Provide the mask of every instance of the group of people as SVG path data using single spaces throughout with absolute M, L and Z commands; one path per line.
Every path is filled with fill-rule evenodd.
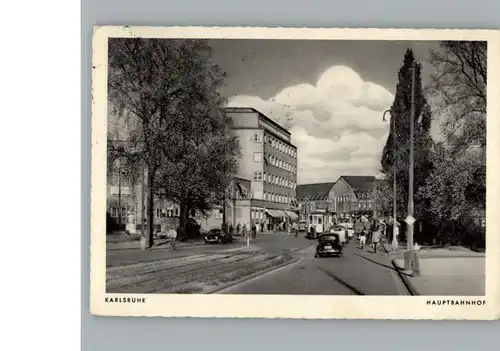
M 239 222 L 236 227 L 236 233 L 239 237 L 240 233 L 245 239 L 248 235 L 248 229 L 246 224 L 245 222 L 242 226 Z M 221 228 L 221 229 L 224 233 L 228 233 L 231 235 L 235 234 L 234 233 L 234 229 L 233 224 L 229 225 L 226 223 L 222 223 Z M 254 223 L 251 227 L 251 235 L 253 239 L 255 239 L 257 234 L 257 227 Z M 263 230 L 263 224 L 261 224 L 261 230 Z
M 384 230 L 383 225 L 375 222 L 373 222 L 368 229 L 364 227 L 359 235 L 360 243 L 360 247 L 363 249 L 366 244 L 371 245 L 375 253 L 377 252 L 377 248 L 382 240 Z

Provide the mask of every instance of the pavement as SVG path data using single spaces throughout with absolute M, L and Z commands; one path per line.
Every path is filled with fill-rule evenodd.
M 384 252 L 373 253 L 371 248 L 359 249 L 355 240 L 351 241 L 345 248 L 343 257 L 337 258 L 314 258 L 316 242 L 311 240 L 308 247 L 294 253 L 299 258 L 298 262 L 286 266 L 218 292 L 225 294 L 279 294 L 302 295 L 406 295 L 407 291 L 391 263 L 390 257 Z
M 485 254 L 458 247 L 449 248 L 422 249 L 417 252 L 419 260 L 420 276 L 411 276 L 409 272 L 404 271 L 404 259 L 401 254 L 393 254 L 393 263 L 400 271 L 400 275 L 414 295 L 424 295 L 473 296 L 485 296 Z

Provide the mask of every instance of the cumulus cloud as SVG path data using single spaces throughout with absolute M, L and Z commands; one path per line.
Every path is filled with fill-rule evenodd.
M 298 148 L 298 184 L 333 181 L 342 175 L 377 175 L 380 167 L 380 156 L 388 135 L 388 124 L 382 121 L 382 113 L 392 104 L 393 95 L 381 86 L 364 80 L 352 69 L 346 66 L 333 66 L 326 70 L 314 85 L 302 84 L 286 87 L 270 100 L 264 100 L 255 96 L 237 95 L 229 98 L 228 107 L 253 107 L 291 131 L 292 141 Z

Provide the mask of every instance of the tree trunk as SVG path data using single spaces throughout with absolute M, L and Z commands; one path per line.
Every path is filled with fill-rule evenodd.
M 181 235 L 179 235 L 179 239 L 184 239 L 186 234 L 185 232 L 186 224 L 188 218 L 188 214 L 187 207 L 186 205 L 181 203 L 182 204 L 179 204 L 180 209 L 179 220 L 179 226 L 181 233 L 177 233 Z

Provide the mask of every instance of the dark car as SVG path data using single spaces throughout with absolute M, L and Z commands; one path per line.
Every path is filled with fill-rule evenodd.
M 333 233 L 325 234 L 319 236 L 318 240 L 318 244 L 317 244 L 315 257 L 334 256 L 339 257 L 343 255 L 343 248 L 339 234 Z
M 206 244 L 231 243 L 233 240 L 232 235 L 228 233 L 224 233 L 221 229 L 212 229 L 205 235 L 204 240 Z

